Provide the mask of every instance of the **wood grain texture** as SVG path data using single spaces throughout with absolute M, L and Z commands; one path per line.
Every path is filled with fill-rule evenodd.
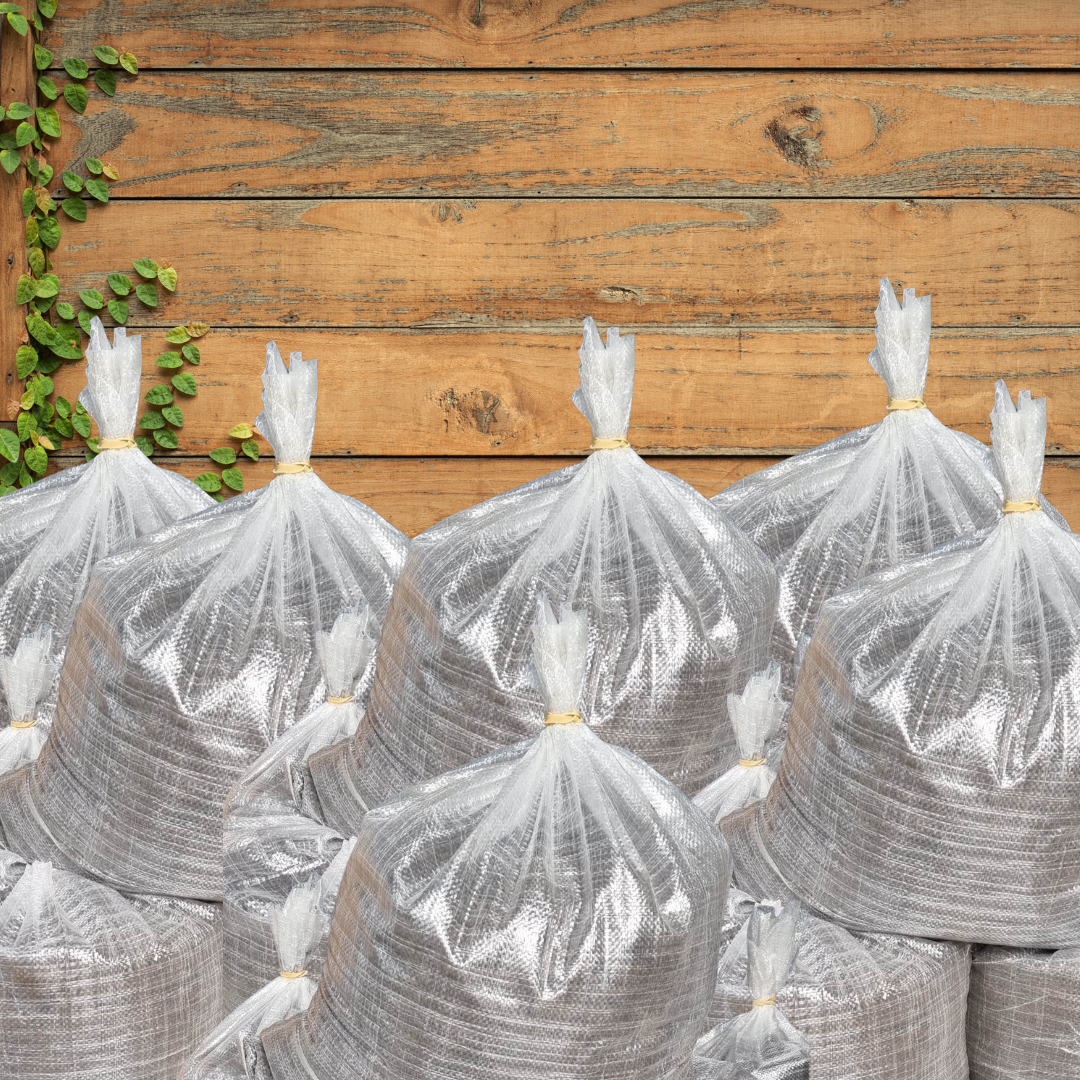
M 572 463 L 567 457 L 497 458 L 392 458 L 345 459 L 338 457 L 312 460 L 315 470 L 330 487 L 366 502 L 411 537 L 451 514 Z M 760 457 L 659 457 L 646 459 L 654 466 L 677 475 L 709 497 L 739 479 L 773 463 L 775 459 Z M 1080 468 L 1076 461 L 1048 458 L 1044 472 L 1043 490 L 1074 528 L 1080 524 Z M 193 478 L 205 471 L 221 471 L 207 458 L 182 458 L 161 462 L 165 467 Z M 246 489 L 250 490 L 262 486 L 272 478 L 270 461 L 244 467 Z M 54 467 L 81 463 L 82 458 L 64 454 L 52 458 Z
M 65 111 L 64 135 L 53 161 L 77 164 L 86 155 L 116 162 L 124 179 L 111 186 L 114 196 L 319 197 L 348 195 L 483 196 L 515 195 L 747 197 L 808 196 L 1080 195 L 1080 73 L 937 73 L 451 72 L 402 73 L 214 72 L 141 74 L 126 82 L 113 100 L 95 94 L 84 116 Z
M 109 43 L 132 49 L 146 66 L 343 68 L 354 67 L 652 67 L 883 67 L 1069 67 L 1077 64 L 1080 39 L 1080 7 L 1069 0 L 799 0 L 798 5 L 769 0 L 400 0 L 232 0 L 65 0 L 47 41 L 59 56 L 90 56 L 92 44 Z
M 576 387 L 580 332 L 508 329 L 497 332 L 287 330 L 276 335 L 280 349 L 319 358 L 320 392 L 314 451 L 320 455 L 375 456 L 579 455 L 590 440 L 588 424 L 569 399 Z M 875 342 L 871 332 L 687 330 L 640 333 L 636 339 L 636 375 L 630 439 L 641 452 L 666 455 L 781 454 L 803 449 L 881 418 L 887 394 L 866 359 Z M 1080 332 L 991 331 L 939 332 L 933 339 L 926 399 L 941 421 L 988 442 L 994 378 L 1006 377 L 1012 390 L 1030 389 L 1035 396 L 1048 395 L 1048 443 L 1051 454 L 1080 454 Z M 260 381 L 267 331 L 216 331 L 201 340 L 202 364 L 191 370 L 200 391 L 193 399 L 175 395 L 186 416 L 177 454 L 203 453 L 229 442 L 225 433 L 238 422 L 252 422 L 260 410 Z M 153 362 L 168 347 L 160 330 L 144 335 L 145 389 L 169 376 Z M 86 382 L 82 364 L 75 363 L 53 373 L 58 392 L 73 401 Z
M 492 326 L 537 321 L 576 324 L 584 314 L 640 326 L 665 324 L 871 326 L 879 276 L 935 294 L 935 326 L 1074 326 L 1080 306 L 1080 202 L 1040 200 L 442 200 L 173 200 L 116 203 L 94 241 L 68 229 L 52 258 L 67 289 L 101 287 L 106 272 L 130 269 L 134 259 L 150 254 L 182 268 L 177 296 L 154 311 L 132 304 L 132 326 L 199 320 L 215 326 Z

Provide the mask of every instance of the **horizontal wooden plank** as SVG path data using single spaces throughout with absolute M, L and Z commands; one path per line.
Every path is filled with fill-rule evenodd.
M 1080 126 L 1073 122 L 1080 102 L 1080 73 L 893 73 L 505 72 L 201 72 L 139 75 L 114 98 L 93 97 L 85 115 L 65 112 L 64 136 L 52 161 L 76 164 L 87 155 L 116 163 L 124 179 L 112 186 L 112 195 L 254 197 L 377 195 L 431 196 L 564 195 L 725 197 L 814 195 L 893 197 L 971 195 L 1080 195 Z
M 320 359 L 320 400 L 314 452 L 335 455 L 556 455 L 580 453 L 590 439 L 588 424 L 569 399 L 576 387 L 580 331 L 507 329 L 498 332 L 287 330 L 276 335 L 280 348 Z M 871 332 L 714 330 L 646 331 L 636 336 L 636 375 L 630 439 L 643 452 L 667 454 L 781 454 L 811 446 L 883 416 L 885 386 L 866 361 L 875 341 Z M 988 442 L 994 378 L 1005 377 L 1014 391 L 1023 388 L 1049 398 L 1049 452 L 1080 455 L 1080 332 L 987 331 L 935 333 L 926 399 L 942 421 Z M 194 399 L 176 395 L 186 414 L 178 453 L 204 453 L 227 442 L 226 433 L 236 423 L 253 421 L 260 409 L 260 378 L 268 331 L 225 330 L 201 338 L 202 364 L 192 370 L 199 390 Z M 168 347 L 160 329 L 144 335 L 145 389 L 169 376 L 153 362 Z M 69 364 L 54 373 L 57 391 L 73 401 L 85 382 L 82 364 Z M 11 395 L 8 412 L 18 409 L 17 395 Z
M 313 461 L 316 472 L 333 488 L 367 503 L 411 537 L 447 516 L 570 463 L 567 458 L 502 458 L 383 458 L 361 459 L 326 458 Z M 678 475 L 708 498 L 737 480 L 772 463 L 774 459 L 759 457 L 660 457 L 647 459 L 655 466 Z M 1076 462 L 1048 459 L 1044 474 L 1043 490 L 1074 527 L 1080 523 L 1080 468 Z M 208 460 L 187 458 L 164 462 L 165 466 L 192 478 L 208 470 L 221 471 Z M 246 489 L 257 488 L 271 480 L 271 464 L 263 460 L 257 465 L 244 465 Z M 59 463 L 77 463 L 77 459 L 68 458 Z
M 525 321 L 576 323 L 584 313 L 643 326 L 661 324 L 871 326 L 879 275 L 935 295 L 935 325 L 1074 326 L 1080 306 L 1080 202 L 1033 200 L 362 200 L 146 200 L 113 204 L 94 239 L 69 222 L 52 260 L 65 288 L 103 287 L 104 276 L 150 254 L 178 267 L 183 288 L 154 312 L 133 303 L 133 326 L 196 319 L 218 326 L 490 326 Z
M 239 0 L 226 5 L 212 0 L 64 0 L 46 41 L 61 56 L 91 56 L 91 45 L 107 42 L 133 50 L 145 64 L 156 66 L 356 67 L 721 66 L 756 67 L 787 66 L 1067 67 L 1077 64 L 1080 12 L 1073 0 L 1024 0 L 1023 4 L 988 0 L 802 0 L 792 5 L 756 0 L 467 0 Z

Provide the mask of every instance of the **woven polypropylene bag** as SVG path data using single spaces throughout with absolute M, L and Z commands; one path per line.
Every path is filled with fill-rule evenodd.
M 1045 403 L 1021 394 L 1017 409 L 999 381 L 993 419 L 993 441 L 1010 509 L 996 525 L 865 580 L 826 603 L 800 672 L 781 768 L 766 800 L 721 822 L 749 890 L 759 895 L 795 895 L 849 928 L 1051 949 L 1080 943 L 1080 537 L 1063 528 L 1052 508 L 1037 509 L 1045 433 Z
M 56 672 L 46 689 L 37 713 L 41 732 L 47 732 L 57 703 L 58 675 L 77 608 L 87 588 L 92 569 L 100 559 L 125 548 L 139 538 L 214 505 L 209 496 L 185 478 L 155 466 L 135 444 L 122 448 L 105 450 L 88 463 L 55 473 L 3 498 L 0 508 L 0 656 L 13 654 L 21 638 L 45 625 L 52 627 L 52 655 Z M 141 336 L 128 337 L 124 328 L 116 327 L 112 345 L 99 319 L 93 318 L 86 354 L 87 385 L 78 399 L 97 423 L 101 438 L 122 441 L 133 436 L 140 404 L 142 368 Z M 12 719 L 6 702 L 0 701 L 0 727 Z
M 1075 1080 L 1080 1074 L 1080 948 L 1053 952 L 990 946 L 975 950 L 968 1007 L 968 1048 L 972 1080 Z
M 692 1046 L 704 1023 L 718 958 L 719 934 L 731 864 L 719 833 L 674 786 L 629 752 L 606 743 L 575 717 L 587 650 L 586 618 L 565 609 L 560 624 L 543 607 L 536 631 L 537 675 L 550 724 L 533 738 L 418 786 L 367 815 L 338 897 L 324 974 L 307 1014 L 264 1031 L 262 1041 L 276 1080 L 674 1080 L 688 1071 Z
M 779 583 L 779 608 L 772 641 L 772 656 L 782 662 L 784 691 L 790 696 L 794 685 L 794 657 L 801 639 L 812 631 L 822 604 L 853 581 L 912 556 L 924 553 L 971 530 L 993 523 L 1000 514 L 1002 496 L 987 448 L 977 440 L 943 426 L 928 408 L 891 408 L 879 423 L 851 432 L 741 480 L 712 499 L 757 542 L 776 565 Z M 881 280 L 877 312 L 877 346 L 869 356 L 871 366 L 885 381 L 891 403 L 911 404 L 922 400 L 930 347 L 930 296 L 916 297 L 913 289 L 905 289 L 901 307 L 887 278 Z
M 24 635 L 11 656 L 0 656 L 0 685 L 8 707 L 9 723 L 0 727 L 0 774 L 8 772 L 36 759 L 44 742 L 45 730 L 41 720 L 45 699 L 51 688 L 56 672 L 56 663 L 52 658 L 53 628 L 46 626 L 31 634 Z
M 610 328 L 605 345 L 590 318 L 580 352 L 580 386 L 572 400 L 590 422 L 597 449 L 587 460 L 445 519 L 415 540 L 388 614 L 371 702 L 354 741 L 312 757 L 311 770 L 327 819 L 343 831 L 355 831 L 359 814 L 408 786 L 537 732 L 541 701 L 530 676 L 529 632 L 538 593 L 587 609 L 593 629 L 584 701 L 597 734 L 639 756 L 690 794 L 734 763 L 736 753 L 723 701 L 767 662 L 768 633 L 775 611 L 775 573 L 758 549 L 720 512 L 682 480 L 649 466 L 626 443 L 633 387 L 634 342 Z
M 10 889 L 0 906 L 0 1077 L 24 1080 L 174 1080 L 181 1063 L 220 1018 L 221 936 L 218 906 L 152 896 L 125 897 L 106 886 L 40 862 L 27 865 L 12 888 L 9 883 L 19 863 L 0 852 Z
M 332 491 L 305 465 L 313 438 L 317 389 L 316 363 L 294 354 L 287 370 L 272 342 L 263 376 L 263 411 L 256 423 L 274 448 L 278 470 L 293 465 L 268 485 L 164 530 L 99 564 L 71 635 L 56 722 L 36 764 L 0 780 L 0 828 L 14 850 L 63 861 L 123 889 L 218 900 L 222 898 L 222 804 L 241 774 L 274 739 L 326 698 L 327 689 L 317 658 L 317 640 L 342 611 L 366 604 L 379 625 L 408 548 L 405 537 L 365 505 Z

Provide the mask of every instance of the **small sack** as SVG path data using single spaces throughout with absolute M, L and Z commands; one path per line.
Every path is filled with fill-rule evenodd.
M 968 1001 L 968 1048 L 971 1080 L 1075 1080 L 1080 1074 L 1080 947 L 1052 952 L 991 946 L 976 949 L 971 972 L 971 990 Z
M 1080 715 L 1075 688 L 1080 684 L 1080 538 L 1066 529 L 1039 496 L 1046 426 L 1045 403 L 1022 393 L 1017 407 L 1000 381 L 993 416 L 993 448 L 1004 479 L 1007 511 L 996 525 L 864 580 L 825 604 L 799 676 L 783 761 L 767 800 L 723 820 L 745 887 L 758 895 L 797 895 L 825 916 L 853 929 L 1053 949 L 1080 944 Z
M 964 1029 L 970 950 L 966 945 L 881 935 L 856 935 L 803 911 L 797 925 L 798 951 L 782 985 L 747 979 L 755 964 L 747 949 L 755 940 L 755 929 L 742 903 L 743 923 L 722 954 L 708 1021 L 717 1026 L 699 1040 L 694 1063 L 731 1057 L 756 1080 L 773 1080 L 799 1074 L 798 1045 L 789 1028 L 808 1043 L 811 1080 L 954 1080 L 967 1076 Z M 777 985 L 775 1007 L 753 1008 L 752 999 L 770 997 L 772 985 Z M 783 1013 L 784 1024 L 774 1023 L 776 1012 Z
M 209 496 L 189 480 L 154 465 L 132 441 L 140 403 L 142 370 L 141 338 L 116 327 L 111 345 L 99 318 L 93 318 L 86 354 L 86 387 L 79 396 L 80 403 L 96 421 L 102 441 L 126 444 L 102 451 L 90 463 L 66 469 L 4 496 L 0 516 L 0 655 L 12 655 L 23 637 L 45 625 L 52 626 L 53 675 L 36 712 L 42 735 L 48 731 L 57 702 L 58 675 L 77 609 L 87 588 L 91 572 L 99 560 L 125 548 L 139 538 L 214 505 Z M 0 727 L 10 722 L 9 702 L 0 702 Z
M 0 681 L 8 707 L 9 723 L 0 729 L 0 774 L 9 772 L 36 759 L 45 740 L 45 732 L 41 720 L 45 700 L 52 687 L 57 665 L 52 658 L 53 628 L 46 626 L 22 637 L 12 656 L 0 656 Z
M 860 578 L 930 550 L 969 531 L 990 525 L 1000 516 L 1002 494 L 987 447 L 971 437 L 943 426 L 922 403 L 930 346 L 930 298 L 905 288 L 901 306 L 888 279 L 881 279 L 877 311 L 877 344 L 868 361 L 886 383 L 889 399 L 885 418 L 876 424 L 846 434 L 739 481 L 715 496 L 713 501 L 753 538 L 776 566 L 779 583 L 779 609 L 773 632 L 771 656 L 782 662 L 785 694 L 790 697 L 794 687 L 794 655 L 802 638 L 811 634 L 823 602 Z
M 678 478 L 647 465 L 626 442 L 633 389 L 634 340 L 609 329 L 606 346 L 589 318 L 580 352 L 580 385 L 572 400 L 590 423 L 595 451 L 587 460 L 452 516 L 416 538 L 389 611 L 370 706 L 353 741 L 313 756 L 310 768 L 328 821 L 344 832 L 354 832 L 365 809 L 378 805 L 404 788 L 538 732 L 542 707 L 530 674 L 529 632 L 539 593 L 587 609 L 592 631 L 584 697 L 591 724 L 602 737 L 635 753 L 691 795 L 735 762 L 735 748 L 725 717 L 715 706 L 767 663 L 768 634 L 775 612 L 775 574 L 759 550 L 703 497 Z
M 766 670 L 752 675 L 741 695 L 729 694 L 727 698 L 727 711 L 733 727 L 740 757 L 737 763 L 695 796 L 694 803 L 716 822 L 731 813 L 766 797 L 777 770 L 782 745 L 774 741 L 788 707 L 781 696 L 780 679 L 780 665 L 773 660 Z
M 577 712 L 588 646 L 586 618 L 564 607 L 561 622 L 543 605 L 535 633 L 537 680 L 547 712 L 541 734 L 411 789 L 367 814 L 337 901 L 324 974 L 307 1014 L 265 1030 L 261 1039 L 276 1080 L 471 1080 L 480 1076 L 511 1080 L 682 1080 L 689 1068 L 693 1044 L 703 1026 L 718 959 L 719 934 L 730 866 L 721 835 L 677 789 L 634 755 L 599 739 Z
M 0 1077 L 23 1080 L 175 1080 L 179 1066 L 220 1017 L 221 930 L 218 906 L 162 897 L 122 896 L 108 887 L 38 861 L 24 867 L 7 852 L 0 853 L 0 894 L 9 889 L 0 907 Z
M 307 465 L 314 431 L 318 367 L 294 354 L 288 370 L 271 342 L 263 378 L 263 411 L 255 423 L 274 447 L 277 474 L 270 484 L 166 529 L 99 564 L 74 626 L 65 667 L 64 692 L 51 735 L 35 765 L 0 780 L 0 826 L 11 848 L 78 868 L 121 889 L 222 900 L 222 803 L 247 768 L 276 738 L 328 697 L 318 661 L 318 638 L 342 611 L 366 604 L 375 636 L 408 548 L 405 537 L 363 504 L 330 490 Z
M 314 993 L 315 983 L 308 975 L 308 960 L 323 935 L 325 918 L 319 908 L 319 884 L 313 881 L 295 886 L 282 905 L 272 910 L 270 917 L 277 957 L 278 974 L 232 1012 L 206 1037 L 180 1072 L 180 1080 L 252 1080 L 260 1072 L 266 1072 L 259 1034 L 267 1027 L 306 1009 Z

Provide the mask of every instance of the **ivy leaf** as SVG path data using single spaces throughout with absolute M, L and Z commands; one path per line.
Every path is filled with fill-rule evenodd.
M 33 49 L 35 66 L 39 70 L 44 70 L 48 68 L 53 58 L 53 53 L 39 44 L 35 43 Z
M 63 66 L 65 70 L 73 79 L 82 80 L 87 78 L 89 74 L 89 68 L 84 60 L 77 58 L 68 58 L 63 61 Z
M 38 223 L 38 235 L 42 243 L 50 249 L 54 249 L 59 243 L 61 236 L 61 231 L 58 219 L 54 217 L 47 217 Z
M 32 386 L 28 386 L 20 397 L 20 408 L 25 411 L 31 409 L 36 402 L 36 397 Z
M 169 369 L 181 367 L 183 363 L 183 360 L 180 353 L 173 351 L 167 351 L 160 355 L 156 361 L 156 365 L 160 367 Z
M 90 172 L 94 175 L 100 175 L 102 171 L 102 164 L 98 158 L 85 158 L 85 164 L 89 172 Z
M 0 428 L 0 454 L 10 462 L 17 462 L 19 456 L 20 442 L 16 434 L 8 429 L 4 428 Z
M 139 259 L 134 261 L 133 266 L 137 273 L 146 280 L 155 280 L 158 269 L 158 265 L 153 259 Z M 99 167 L 98 171 L 100 172 L 100 162 Z
M 45 259 L 43 251 L 39 248 L 34 248 L 28 249 L 27 258 L 32 270 L 35 274 L 39 274 L 43 272 L 45 265 Z
M 161 414 L 169 423 L 178 428 L 182 428 L 184 420 L 182 410 L 176 405 L 166 407 L 162 410 Z
M 11 174 L 18 168 L 20 161 L 20 156 L 15 149 L 6 149 L 0 150 L 0 164 L 7 173 Z
M 47 190 L 43 187 L 38 187 L 35 193 L 35 206 L 45 215 L 49 214 L 56 207 Z
M 25 119 L 33 115 L 33 108 L 22 102 L 13 102 L 7 106 L 7 118 L 15 120 L 20 120 Z
M 241 445 L 242 452 L 253 461 L 259 461 L 259 448 L 257 443 L 253 440 L 245 440 Z
M 130 293 L 132 286 L 131 280 L 126 275 L 119 273 L 114 273 L 107 276 L 107 284 L 112 291 L 119 296 L 126 296 Z
M 62 181 L 65 187 L 70 191 L 77 194 L 83 190 L 83 179 L 74 173 L 66 170 L 62 175 Z
M 166 333 L 165 338 L 166 342 L 173 344 L 183 344 L 189 340 L 189 335 L 186 329 L 180 325 L 171 329 Z
M 166 449 L 176 449 L 178 446 L 178 438 L 175 432 L 168 428 L 157 429 L 153 433 L 153 437 L 157 444 Z
M 19 4 L 7 2 L 0 3 L 0 14 L 6 14 L 12 12 L 21 12 L 23 7 Z
M 243 475 L 239 469 L 234 467 L 225 469 L 222 474 L 222 480 L 228 487 L 235 491 L 243 491 Z
M 229 436 L 236 439 L 247 440 L 251 439 L 254 433 L 252 427 L 247 424 L 238 424 L 228 431 Z
M 13 12 L 9 12 L 6 17 L 9 23 L 16 32 L 23 36 L 27 34 L 28 24 L 26 19 L 23 15 Z
M 27 466 L 31 471 L 39 475 L 45 474 L 48 464 L 47 452 L 39 446 L 35 446 L 26 449 L 24 453 L 24 459 Z
M 52 379 L 46 377 L 34 378 L 33 384 L 35 392 L 35 395 L 38 405 L 45 404 L 45 400 L 48 394 L 52 393 L 54 389 L 54 384 Z M 52 416 L 51 405 L 49 415 Z
M 153 443 L 149 437 L 137 435 L 135 439 L 136 444 L 146 457 L 151 457 L 153 452 Z
M 37 432 L 37 422 L 30 412 L 20 412 L 16 422 L 16 428 L 20 441 L 26 442 L 32 432 Z
M 114 164 L 104 162 L 102 172 L 107 178 L 113 180 L 119 180 L 119 173 Z
M 71 422 L 74 429 L 81 437 L 86 438 L 90 435 L 91 427 L 91 421 L 89 416 L 85 412 L 79 413 L 78 412 L 71 417 Z
M 155 285 L 143 283 L 136 286 L 135 291 L 138 298 L 143 304 L 149 307 L 155 307 L 158 305 L 159 295 Z
M 65 341 L 70 345 L 78 345 L 79 341 L 79 336 L 73 322 L 63 321 L 56 326 L 56 333 Z M 63 305 L 57 304 L 58 315 L 61 305 L 70 309 L 70 305 Z
M 110 314 L 116 322 L 122 325 L 126 324 L 128 316 L 128 304 L 122 300 L 113 299 L 108 301 L 107 307 Z
M 167 385 L 159 384 L 152 387 L 150 391 L 146 394 L 144 400 L 152 405 L 168 405 L 172 403 L 173 399 L 173 393 Z
M 54 172 L 52 166 L 46 164 L 40 166 L 39 178 L 38 180 L 39 184 L 46 186 L 51 182 Z
M 157 278 L 164 288 L 171 292 L 174 292 L 177 282 L 177 275 L 175 270 L 171 267 L 160 267 L 157 272 Z
M 61 203 L 61 210 L 70 218 L 77 221 L 85 221 L 87 217 L 87 206 L 84 200 L 75 196 L 70 196 Z
M 208 493 L 213 493 L 219 491 L 221 487 L 221 479 L 214 473 L 210 472 L 206 472 L 195 478 L 194 483 Z
M 33 305 L 38 312 L 42 314 L 46 313 L 51 307 L 53 302 L 53 298 L 34 298 Z
M 33 188 L 25 188 L 21 197 L 21 207 L 23 218 L 27 217 L 34 209 L 36 205 L 36 196 Z
M 223 465 L 232 465 L 236 460 L 236 455 L 233 449 L 226 447 L 222 447 L 211 451 L 209 456 L 214 461 Z
M 92 316 L 90 312 L 84 309 L 78 313 L 77 320 L 83 331 L 89 336 L 91 332 L 91 328 L 90 325 Z
M 70 418 L 72 411 L 71 403 L 63 396 L 58 396 L 55 403 L 56 413 L 63 418 Z
M 39 435 L 39 445 L 47 451 L 53 451 L 57 448 L 58 438 L 54 441 L 49 435 L 49 432 L 44 432 Z M 54 435 L 56 434 L 54 429 L 50 428 Z
M 81 114 L 85 112 L 88 101 L 88 92 L 82 84 L 76 82 L 67 84 L 64 88 L 63 95 L 66 102 L 77 112 Z
M 36 158 L 32 156 L 28 156 L 25 163 L 26 170 L 31 177 L 36 179 L 39 175 L 40 170 L 40 166 Z
M 201 363 L 201 353 L 197 345 L 188 344 L 183 346 L 181 351 L 184 358 L 190 363 L 197 366 Z
M 112 66 L 119 64 L 119 55 L 117 50 L 110 46 L 94 46 L 93 51 L 98 60 L 104 64 Z
M 74 435 L 71 420 L 63 417 L 57 417 L 54 422 L 54 426 L 60 435 L 65 438 L 70 438 Z
M 59 137 L 61 133 L 59 117 L 56 109 L 51 107 L 37 107 L 36 114 L 38 125 L 42 132 L 53 137 Z
M 46 18 L 52 18 L 55 14 L 57 7 L 57 0 L 38 0 L 37 5 L 37 9 L 40 14 Z
M 63 319 L 69 321 L 75 319 L 75 313 L 74 308 L 70 303 L 64 302 L 57 303 L 57 314 Z
M 59 91 L 54 81 L 50 78 L 44 75 L 37 78 L 37 86 L 40 92 L 49 100 L 56 100 L 59 95 Z
M 165 420 L 162 413 L 154 412 L 146 412 L 140 419 L 137 426 L 145 430 L 153 430 L 161 428 L 165 426 Z
M 199 338 L 208 333 L 210 328 L 208 325 L 200 323 L 191 323 L 186 326 L 186 330 L 191 338 Z
M 17 304 L 25 304 L 30 302 L 36 294 L 37 282 L 30 276 L 23 273 L 18 280 L 16 291 L 16 300 Z
M 126 52 L 119 55 L 119 61 L 124 70 L 133 75 L 138 75 L 138 62 L 136 57 L 130 52 Z
M 23 120 L 18 126 L 15 133 L 16 145 L 20 147 L 27 145 L 36 137 L 36 130 L 32 125 Z
M 187 372 L 182 372 L 173 376 L 171 381 L 176 390 L 188 396 L 194 396 L 197 392 L 197 387 L 193 376 Z
M 37 282 L 36 289 L 36 295 L 43 298 L 54 297 L 59 293 L 59 280 L 55 274 L 47 273 Z
M 16 355 L 17 377 L 21 380 L 26 379 L 34 369 L 38 361 L 38 353 L 31 345 L 23 345 L 18 348 Z
M 104 305 L 105 301 L 102 293 L 95 289 L 82 290 L 79 294 L 80 299 L 86 307 L 96 310 L 100 310 Z
M 107 184 L 103 181 L 98 179 L 88 179 L 85 184 L 85 190 L 93 197 L 100 202 L 107 203 L 109 199 L 109 193 Z
M 95 73 L 95 82 L 99 89 L 108 96 L 114 96 L 116 91 L 116 77 L 114 72 L 108 69 L 98 69 Z

